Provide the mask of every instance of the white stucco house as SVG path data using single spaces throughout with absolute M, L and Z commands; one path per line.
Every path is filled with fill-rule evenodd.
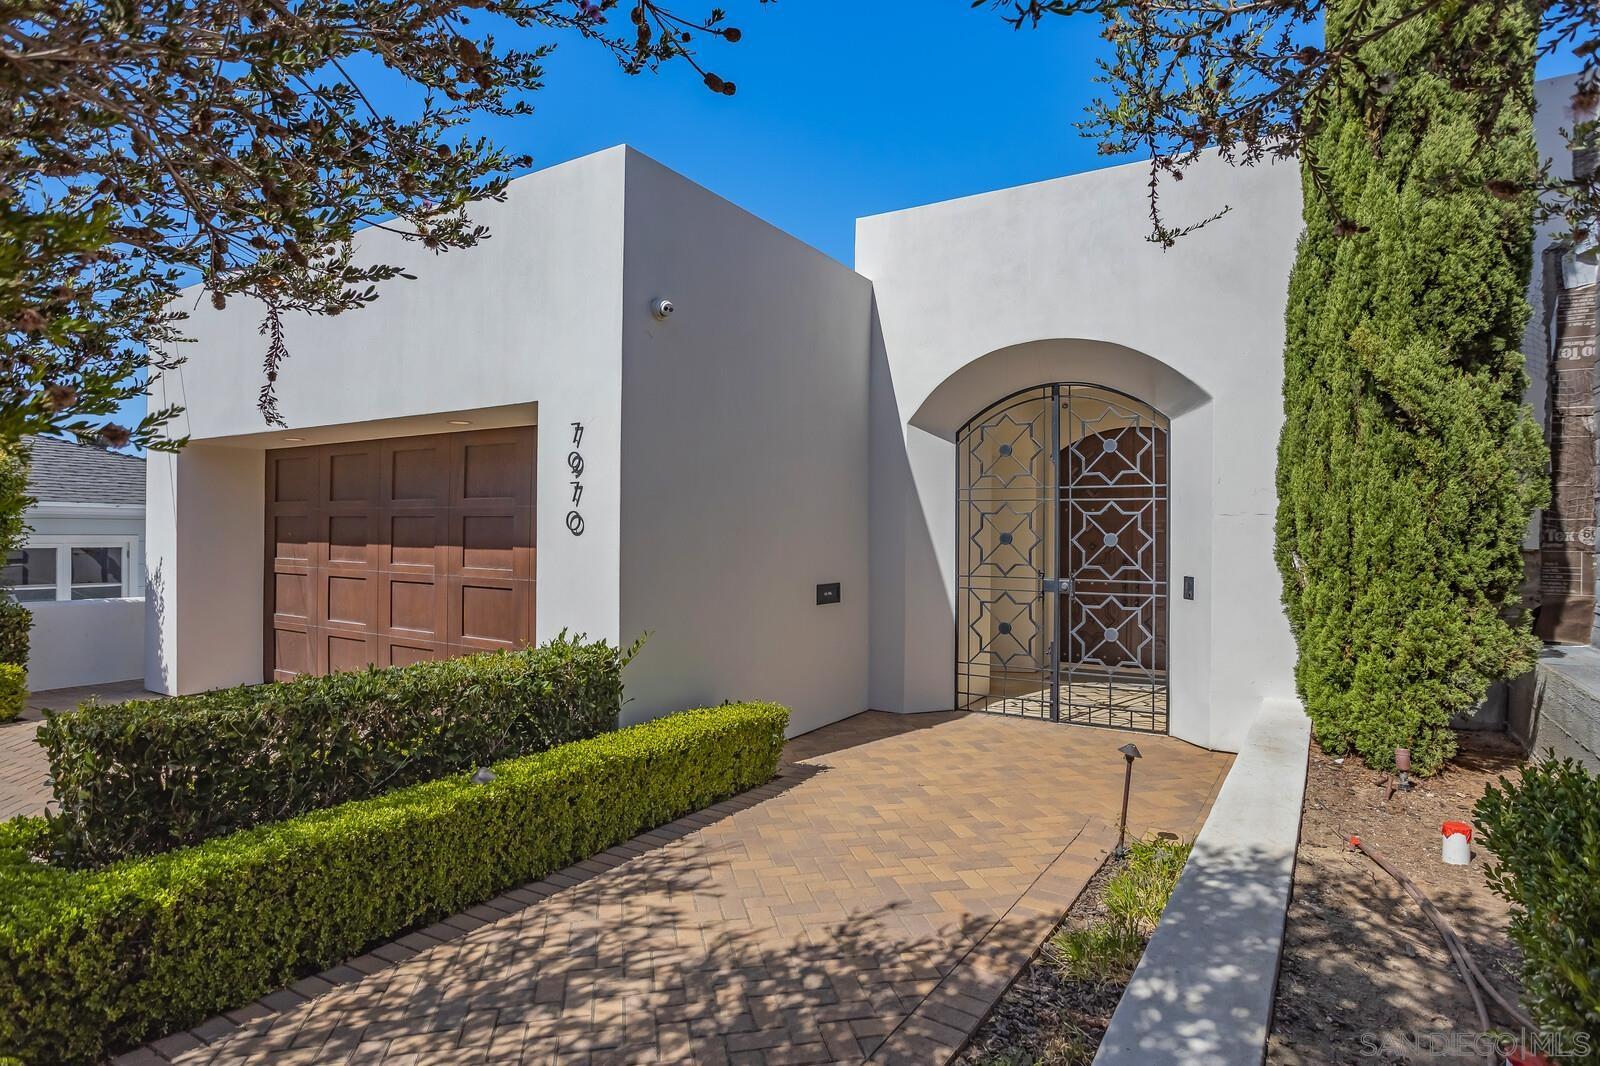
M 144 661 L 144 597 L 145 462 L 142 457 L 113 453 L 57 439 L 34 437 L 27 440 L 30 457 L 27 493 L 35 500 L 23 516 L 28 529 L 23 547 L 6 557 L 3 583 L 34 615 L 28 668 L 30 689 L 36 691 L 132 679 L 142 676 Z
M 361 237 L 370 256 L 406 263 L 418 279 L 391 284 L 370 311 L 293 323 L 278 395 L 287 428 L 267 428 L 255 407 L 261 349 L 256 308 L 194 311 L 187 365 L 162 380 L 154 404 L 182 404 L 186 450 L 149 457 L 147 685 L 169 693 L 507 646 L 572 630 L 625 643 L 650 634 L 628 676 L 629 720 L 726 699 L 771 698 L 792 706 L 796 733 L 868 709 L 908 712 L 965 708 L 1162 731 L 1211 748 L 1236 749 L 1261 706 L 1294 700 L 1293 656 L 1271 553 L 1285 287 L 1300 227 L 1298 169 L 1203 162 L 1163 197 L 1175 219 L 1233 210 L 1168 251 L 1146 241 L 1145 168 L 1118 167 L 859 220 L 854 271 L 634 151 L 620 147 L 519 178 L 504 201 L 474 208 L 494 236 L 474 251 L 434 258 L 384 232 Z

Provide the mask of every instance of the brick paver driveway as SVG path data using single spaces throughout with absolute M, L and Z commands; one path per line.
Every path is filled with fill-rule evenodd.
M 868 712 L 792 741 L 783 773 L 772 783 L 306 981 L 247 1009 L 137 1052 L 130 1062 L 173 1056 L 183 1063 L 753 1062 L 942 1061 L 950 1056 L 1021 967 L 1114 844 L 1127 734 L 976 714 L 891 715 Z M 1135 833 L 1164 830 L 1189 838 L 1197 831 L 1231 759 L 1163 737 L 1140 736 L 1131 824 Z

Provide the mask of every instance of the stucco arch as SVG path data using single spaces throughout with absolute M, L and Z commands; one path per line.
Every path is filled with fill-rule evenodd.
M 919 401 L 909 396 L 903 432 L 893 437 L 906 458 L 898 463 L 881 456 L 873 481 L 879 511 L 877 559 L 889 561 L 873 592 L 882 605 L 877 624 L 892 631 L 881 634 L 879 647 L 889 647 L 875 682 L 885 704 L 903 710 L 945 709 L 955 700 L 957 575 L 957 435 L 965 422 L 1005 397 L 1038 386 L 1066 382 L 1109 387 L 1150 405 L 1168 419 L 1170 526 L 1168 565 L 1173 587 L 1182 590 L 1190 577 L 1202 600 L 1176 600 L 1168 621 L 1169 733 L 1199 743 L 1211 742 L 1212 616 L 1205 605 L 1214 584 L 1214 398 L 1206 388 L 1165 361 L 1127 345 L 1089 338 L 1057 337 L 1006 345 L 961 363 L 939 377 L 932 367 L 912 365 L 932 387 Z
M 1057 338 L 1031 341 L 1003 347 L 978 356 L 952 372 L 929 393 L 909 419 L 911 425 L 952 442 L 961 426 L 975 414 L 1000 399 L 1021 390 L 1056 381 L 1073 381 L 1107 386 L 1144 401 L 1174 421 L 1208 403 L 1211 397 L 1201 386 L 1162 361 L 1139 350 L 1111 342 L 1080 338 Z

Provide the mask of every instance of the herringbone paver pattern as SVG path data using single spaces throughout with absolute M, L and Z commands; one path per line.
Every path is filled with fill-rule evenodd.
M 771 783 L 276 994 L 247 1009 L 134 1053 L 128 1060 L 192 1064 L 625 1062 L 776 1063 L 891 1061 L 938 1063 L 953 1055 L 1114 844 L 1126 734 L 975 714 L 901 716 L 867 713 L 790 742 L 782 775 Z M 1231 759 L 1166 738 L 1141 736 L 1131 828 L 1194 835 Z

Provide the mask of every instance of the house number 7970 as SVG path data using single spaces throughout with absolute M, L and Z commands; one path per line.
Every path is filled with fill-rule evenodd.
M 572 425 L 572 449 L 567 456 L 567 464 L 572 478 L 570 482 L 572 492 L 571 497 L 572 509 L 568 511 L 565 520 L 566 527 L 573 536 L 581 536 L 585 528 L 585 520 L 578 509 L 583 493 L 582 477 L 585 466 L 580 449 L 584 431 L 583 423 L 574 421 Z

